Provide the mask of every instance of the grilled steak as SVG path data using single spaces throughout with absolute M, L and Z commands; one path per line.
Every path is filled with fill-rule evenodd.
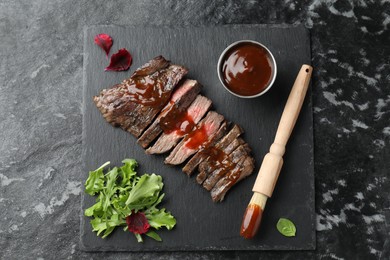
M 224 119 L 223 116 L 211 110 L 206 116 L 199 124 L 195 130 L 188 134 L 186 136 L 173 150 L 169 156 L 165 159 L 165 163 L 173 165 L 177 165 L 182 163 L 192 155 L 194 154 L 211 140 L 212 136 L 217 132 L 220 126 Z
M 241 158 L 245 158 L 248 154 L 248 150 L 249 146 L 246 144 L 244 144 L 239 146 L 239 147 L 229 154 L 229 155 L 218 167 L 214 167 L 214 170 L 210 173 L 209 174 L 207 178 L 203 183 L 203 187 L 207 190 L 211 190 L 218 181 L 228 173 L 233 170 L 236 165 L 240 160 Z
M 236 165 L 236 167 L 225 176 L 217 182 L 213 189 L 211 191 L 211 196 L 213 201 L 215 202 L 222 201 L 228 191 L 232 186 L 252 173 L 254 168 L 254 160 L 252 157 L 248 156 L 243 160 Z
M 209 176 L 209 175 L 215 171 L 223 171 L 231 167 L 234 163 L 232 161 L 232 157 L 230 157 L 231 153 L 242 144 L 245 142 L 240 138 L 235 140 L 223 149 L 217 148 L 214 149 L 214 153 L 218 154 L 218 156 L 212 156 L 208 157 L 205 161 L 200 164 L 199 169 L 199 173 L 197 177 L 197 183 L 202 184 Z
M 188 176 L 190 176 L 199 164 L 208 157 L 209 157 L 213 150 L 214 145 L 226 134 L 227 130 L 227 122 L 224 122 L 213 137 L 212 138 L 210 142 L 203 148 L 198 151 L 187 163 L 182 169 Z
M 235 148 L 239 146 L 238 140 L 235 141 L 238 136 L 242 134 L 243 130 L 237 125 L 234 125 L 227 135 L 222 138 L 215 146 L 216 147 L 210 151 L 212 151 L 207 158 L 205 158 L 203 162 L 199 164 L 199 173 L 196 179 L 199 184 L 202 184 L 203 182 L 208 176 L 218 165 L 218 163 L 223 161 Z
M 163 108 L 161 112 L 154 121 L 144 132 L 138 140 L 138 142 L 143 148 L 147 148 L 153 140 L 154 140 L 164 131 L 160 125 L 162 119 L 165 118 L 173 119 L 176 115 L 175 111 L 185 111 L 188 107 L 194 100 L 201 89 L 201 85 L 197 81 L 193 80 L 185 80 L 180 86 L 176 88 L 172 95 L 169 103 Z
M 182 171 L 190 175 L 198 168 L 199 173 L 196 178 L 197 182 L 211 192 L 211 198 L 215 202 L 223 200 L 227 192 L 233 185 L 252 173 L 254 166 L 254 160 L 250 155 L 250 147 L 240 136 L 244 132 L 239 126 L 234 124 L 230 130 L 223 116 L 213 111 L 208 112 L 212 102 L 206 97 L 199 95 L 201 87 L 196 80 L 182 80 L 189 70 L 181 66 L 172 64 L 162 56 L 158 56 L 147 63 L 133 73 L 131 77 L 112 87 L 101 91 L 99 95 L 94 97 L 94 102 L 107 121 L 114 126 L 119 127 L 129 132 L 138 138 L 138 143 L 144 148 L 148 148 L 145 153 L 152 154 L 159 154 L 172 151 L 165 160 L 165 164 L 178 165 L 189 159 Z
M 171 150 L 180 140 L 186 133 L 180 130 L 178 130 L 167 134 L 163 133 L 158 139 L 154 145 L 146 150 L 146 154 L 159 154 L 167 152 Z M 183 122 L 179 122 L 179 124 L 187 123 L 195 125 L 199 122 L 209 109 L 211 106 L 211 101 L 207 98 L 203 96 L 199 95 L 196 98 L 187 110 L 187 116 Z M 189 117 L 191 122 L 187 122 Z
M 187 74 L 188 70 L 181 66 L 171 64 L 161 56 L 159 56 L 150 61 L 140 68 L 136 70 L 130 78 L 125 80 L 121 83 L 109 89 L 102 90 L 99 95 L 94 97 L 94 101 L 106 120 L 114 126 L 118 126 L 138 137 L 147 126 L 151 123 L 154 118 L 167 103 L 173 90 L 179 81 Z

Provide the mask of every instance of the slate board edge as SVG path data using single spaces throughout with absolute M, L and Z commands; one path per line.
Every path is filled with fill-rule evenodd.
M 316 240 L 315 221 L 312 221 L 312 238 L 311 242 L 298 248 L 285 247 L 281 246 L 245 246 L 245 248 L 241 247 L 223 247 L 219 246 L 215 247 L 198 247 L 194 246 L 168 247 L 160 248 L 159 246 L 154 248 L 145 248 L 141 251 L 137 250 L 112 248 L 113 247 L 95 247 L 85 246 L 82 241 L 82 237 L 84 233 L 83 227 L 86 221 L 83 212 L 83 202 L 85 194 L 83 190 L 81 197 L 80 215 L 81 219 L 80 226 L 80 250 L 88 252 L 100 251 L 105 252 L 133 252 L 174 251 L 218 251 L 222 250 L 227 251 L 261 251 L 284 250 L 289 250 L 294 251 L 301 250 L 305 251 L 310 250 L 315 250 L 316 246 Z M 176 28 L 199 28 L 222 27 L 226 27 L 271 28 L 302 28 L 308 36 L 308 41 L 307 45 L 309 49 L 309 55 L 311 60 L 311 43 L 310 32 L 301 24 L 287 25 L 289 24 L 228 24 L 230 25 L 206 26 L 145 26 L 145 28 L 159 28 L 163 29 L 165 28 L 169 29 Z M 86 88 L 86 70 L 88 62 L 88 56 L 86 52 L 84 52 L 83 69 L 83 96 L 82 109 L 83 117 L 82 130 L 83 128 L 82 139 L 83 144 L 85 139 L 85 124 L 86 94 L 85 96 Z M 122 25 L 93 25 L 84 27 L 84 51 L 87 44 L 88 38 L 88 31 L 94 28 L 113 28 L 118 27 L 126 29 L 134 28 L 137 25 L 128 25 L 130 26 Z M 85 165 L 85 161 L 83 159 L 83 170 L 82 174 L 85 178 L 88 171 Z M 311 129 L 313 132 L 313 114 L 311 113 L 309 119 L 311 123 Z M 310 82 L 309 91 L 310 89 L 309 101 L 312 105 L 311 87 L 312 85 Z M 86 152 L 83 145 L 82 153 L 82 158 L 85 158 Z M 314 151 L 312 153 L 313 157 L 311 166 L 314 170 Z M 312 204 L 315 205 L 315 198 L 313 194 Z M 315 188 L 314 177 L 313 179 L 313 193 Z M 313 216 L 315 219 L 315 214 Z

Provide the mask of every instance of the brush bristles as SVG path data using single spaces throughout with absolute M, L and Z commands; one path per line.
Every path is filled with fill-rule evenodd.
M 260 193 L 254 192 L 254 193 L 251 199 L 249 204 L 255 204 L 260 206 L 262 210 L 264 210 L 266 203 L 266 202 L 268 198 L 266 195 Z

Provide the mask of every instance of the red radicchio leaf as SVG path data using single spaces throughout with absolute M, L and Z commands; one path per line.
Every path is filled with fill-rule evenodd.
M 133 213 L 135 212 L 133 211 L 132 210 L 132 214 L 126 217 L 126 220 L 128 228 L 129 231 L 136 234 L 143 234 L 149 231 L 150 225 L 144 213 L 142 212 Z
M 128 70 L 130 66 L 132 61 L 132 57 L 128 51 L 124 48 L 122 49 L 121 49 L 116 53 L 111 56 L 110 62 L 109 66 L 105 68 L 105 71 L 121 71 Z
M 101 47 L 106 53 L 107 57 L 109 53 L 113 43 L 112 38 L 110 35 L 106 34 L 99 34 L 95 36 L 94 41 L 97 45 Z

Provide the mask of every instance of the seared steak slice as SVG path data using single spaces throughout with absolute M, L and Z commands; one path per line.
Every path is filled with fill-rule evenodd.
M 222 150 L 222 149 L 214 147 L 211 149 L 209 149 L 213 152 L 202 162 L 200 164 L 198 168 L 199 172 L 196 179 L 198 183 L 198 184 L 202 184 L 208 177 L 212 172 L 218 169 L 222 170 L 227 166 L 222 163 L 227 164 L 230 162 L 226 159 L 228 159 L 230 154 L 238 147 L 242 144 L 244 143 L 243 139 L 239 138 L 237 139 L 236 139 L 230 144 Z
M 242 139 L 235 139 L 244 132 L 241 127 L 235 124 L 226 136 L 225 136 L 217 143 L 213 149 L 211 149 L 212 153 L 200 163 L 199 168 L 199 172 L 196 179 L 199 184 L 202 184 L 203 182 L 213 170 L 217 167 L 219 162 L 221 162 L 235 149 L 241 144 Z
M 227 130 L 227 122 L 224 122 L 213 137 L 211 141 L 203 148 L 198 151 L 187 163 L 182 169 L 189 177 L 192 173 L 200 163 L 208 157 L 213 152 L 212 149 L 217 142 L 226 134 Z
M 139 77 L 145 77 L 149 75 L 151 75 L 157 71 L 166 68 L 170 65 L 170 61 L 166 60 L 163 56 L 160 55 L 151 60 L 139 68 L 134 72 L 132 76 Z
M 241 158 L 245 158 L 248 154 L 249 145 L 248 144 L 245 144 L 241 145 L 230 154 L 218 167 L 214 167 L 214 170 L 208 175 L 207 179 L 203 182 L 203 186 L 205 189 L 210 191 L 218 181 L 228 173 L 233 170 L 236 165 L 240 160 Z
M 206 116 L 193 131 L 186 135 L 186 137 L 175 147 L 171 153 L 165 160 L 165 164 L 177 165 L 182 163 L 192 155 L 194 154 L 211 140 L 213 136 L 218 130 L 220 126 L 224 119 L 223 116 L 211 110 Z
M 170 151 L 179 141 L 185 134 L 181 131 L 177 130 L 172 132 L 168 134 L 164 133 L 159 137 L 154 145 L 146 150 L 146 154 L 159 154 Z M 203 96 L 198 95 L 194 101 L 191 104 L 187 110 L 187 116 L 191 118 L 193 124 L 197 124 L 211 107 L 211 100 Z M 185 123 L 187 122 L 182 122 Z
M 118 126 L 138 137 L 167 103 L 173 90 L 179 81 L 187 74 L 188 70 L 181 66 L 171 64 L 161 56 L 159 56 L 150 61 L 140 68 L 136 70 L 130 78 L 125 80 L 121 83 L 109 89 L 102 90 L 99 95 L 94 97 L 94 101 L 106 120 L 114 126 Z
M 160 120 L 167 117 L 171 119 L 175 116 L 175 111 L 182 111 L 187 109 L 188 107 L 194 100 L 201 89 L 201 85 L 195 80 L 185 80 L 180 86 L 176 88 L 172 95 L 169 103 L 165 106 L 157 117 L 152 124 L 148 127 L 137 141 L 143 148 L 147 148 L 153 140 L 155 140 L 163 131 L 160 125 Z
M 242 128 L 239 125 L 235 124 L 226 136 L 219 141 L 216 146 L 218 148 L 223 149 L 241 135 L 243 132 Z
M 253 172 L 254 166 L 254 160 L 252 157 L 248 156 L 243 160 L 238 163 L 234 169 L 221 179 L 219 180 L 211 191 L 211 196 L 213 201 L 215 202 L 222 201 L 224 198 L 228 190 L 234 185 L 241 180 L 248 176 Z

